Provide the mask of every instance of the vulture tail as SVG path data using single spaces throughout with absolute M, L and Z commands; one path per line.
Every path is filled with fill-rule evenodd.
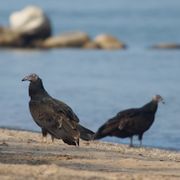
M 116 130 L 117 130 L 119 124 L 118 121 L 117 122 L 115 118 L 113 118 L 109 120 L 99 128 L 97 132 L 95 133 L 94 138 L 95 139 L 99 139 L 103 138 L 107 136 L 112 136 L 113 132 Z
M 95 133 L 92 131 L 86 128 L 79 124 L 78 125 L 78 129 L 80 133 L 80 138 L 86 141 L 88 141 L 93 140 L 94 136 Z
M 94 136 L 94 140 L 103 138 L 107 136 L 108 136 L 108 132 L 106 130 L 107 127 L 106 124 L 104 125 L 102 125 L 95 134 Z

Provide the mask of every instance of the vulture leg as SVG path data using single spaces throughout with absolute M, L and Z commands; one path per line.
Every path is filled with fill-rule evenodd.
M 51 138 L 53 144 L 54 142 L 54 136 L 51 135 Z
M 42 143 L 47 143 L 47 136 L 48 132 L 44 129 L 42 127 Z
M 142 140 L 141 138 L 139 147 L 142 147 Z
M 133 136 L 131 136 L 130 139 L 130 145 L 128 146 L 133 147 Z
M 139 147 L 142 147 L 142 142 L 143 134 L 141 134 L 141 136 L 140 134 L 138 138 L 140 142 Z
M 79 138 L 76 143 L 76 146 L 79 146 Z

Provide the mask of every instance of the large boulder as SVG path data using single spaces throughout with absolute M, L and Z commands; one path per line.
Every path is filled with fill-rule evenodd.
M 43 11 L 43 10 L 38 7 L 34 6 L 29 6 L 19 11 L 15 12 L 11 14 L 9 19 L 10 23 L 10 28 L 11 30 L 20 34 L 28 41 L 30 42 L 35 39 L 44 39 L 50 36 L 51 34 L 51 24 L 47 16 Z
M 121 42 L 116 38 L 111 35 L 106 34 L 103 34 L 96 36 L 94 40 L 94 41 L 99 48 L 104 49 L 122 49 L 126 48 L 126 45 L 125 44 Z
M 89 42 L 90 39 L 88 35 L 86 34 L 88 33 L 82 32 L 68 32 L 61 34 L 58 36 L 51 37 L 42 42 L 42 45 L 41 46 L 45 48 L 51 48 L 62 47 L 60 48 L 67 47 L 78 47 L 76 48 L 82 47 L 88 42 Z

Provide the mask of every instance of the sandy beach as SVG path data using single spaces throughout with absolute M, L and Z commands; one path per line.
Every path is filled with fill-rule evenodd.
M 0 129 L 0 180 L 9 179 L 27 179 L 94 179 L 139 179 L 137 180 L 146 179 L 180 179 L 180 152 L 162 150 L 153 148 L 130 148 L 126 145 L 107 143 L 97 141 L 88 143 L 82 140 L 79 147 L 69 146 L 65 144 L 60 140 L 57 140 L 52 144 L 49 136 L 48 143 L 42 143 L 41 133 L 16 130 Z

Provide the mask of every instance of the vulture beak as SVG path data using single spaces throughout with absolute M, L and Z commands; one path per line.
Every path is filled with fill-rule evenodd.
M 22 80 L 23 81 L 30 81 L 30 80 L 29 76 L 25 76 Z
M 161 100 L 162 104 L 165 104 L 165 102 L 163 98 Z

